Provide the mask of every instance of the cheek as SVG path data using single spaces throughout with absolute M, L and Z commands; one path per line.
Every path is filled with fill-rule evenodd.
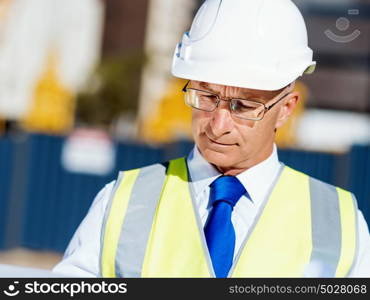
M 252 122 L 254 121 L 248 121 L 242 126 L 238 126 L 238 130 L 239 136 L 241 140 L 243 151 L 247 148 L 258 148 L 259 144 L 263 143 L 270 138 L 271 134 L 274 133 L 274 122 L 267 118 L 260 121 Z
M 200 110 L 194 110 L 193 108 L 192 113 L 192 127 L 193 135 L 197 136 L 197 135 L 203 131 L 209 121 L 209 117 L 206 114 L 206 112 L 198 111 Z
M 266 120 L 265 125 L 271 128 L 275 129 L 279 118 L 280 108 L 278 105 L 277 107 L 275 107 L 271 110 L 265 115 Z
M 259 125 L 257 122 L 246 120 L 241 120 L 241 122 L 235 126 L 241 143 L 244 143 L 249 142 L 254 139 L 256 135 L 259 130 Z

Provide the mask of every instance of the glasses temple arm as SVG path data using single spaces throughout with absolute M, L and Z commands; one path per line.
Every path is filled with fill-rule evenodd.
M 190 82 L 190 79 L 183 88 L 182 91 L 185 92 L 186 92 L 186 90 Z

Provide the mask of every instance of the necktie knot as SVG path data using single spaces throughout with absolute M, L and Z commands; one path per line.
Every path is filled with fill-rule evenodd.
M 233 208 L 242 195 L 246 193 L 246 191 L 244 187 L 238 179 L 234 176 L 221 176 L 211 183 L 210 188 L 211 198 L 213 207 L 217 203 L 221 201 L 226 202 Z

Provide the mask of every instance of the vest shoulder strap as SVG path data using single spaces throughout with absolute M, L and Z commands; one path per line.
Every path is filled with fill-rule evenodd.
M 317 272 L 317 269 L 323 266 L 318 266 L 318 262 L 326 261 L 330 263 L 325 266 L 326 273 L 321 273 L 319 277 L 343 277 L 348 275 L 357 258 L 358 247 L 357 234 L 358 230 L 357 225 L 357 202 L 355 196 L 348 191 L 306 175 L 309 179 L 309 185 L 311 205 L 312 243 L 313 248 L 311 253 L 310 266 L 308 267 L 306 276 L 310 276 L 311 271 Z M 333 268 L 329 268 L 330 264 Z
M 142 269 L 142 264 L 144 260 L 146 245 L 148 241 L 155 212 L 166 177 L 166 174 L 170 161 L 137 169 L 121 172 L 111 196 L 105 215 L 101 239 L 101 275 L 104 277 L 139 277 Z M 115 261 L 122 261 L 117 265 Z

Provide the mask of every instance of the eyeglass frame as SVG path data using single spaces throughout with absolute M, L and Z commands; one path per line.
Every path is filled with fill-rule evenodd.
M 288 92 L 284 94 L 274 103 L 269 106 L 268 106 L 264 103 L 257 101 L 250 100 L 241 98 L 233 98 L 227 99 L 223 97 L 222 97 L 216 93 L 205 90 L 202 90 L 194 88 L 188 88 L 188 86 L 190 82 L 190 79 L 186 84 L 182 90 L 185 94 L 186 93 L 188 89 L 194 90 L 196 91 L 208 93 L 212 95 L 216 96 L 217 100 L 215 108 L 211 111 L 198 108 L 191 105 L 188 105 L 191 107 L 198 110 L 209 112 L 214 112 L 217 108 L 221 100 L 223 101 L 230 102 L 229 107 L 232 114 L 236 117 L 245 120 L 257 121 L 261 121 L 265 116 L 268 111 L 269 111 L 278 103 L 291 93 L 291 91 Z M 247 101 L 260 104 L 264 106 L 263 116 L 259 119 L 253 118 L 245 118 L 241 117 L 234 113 L 234 111 L 231 106 L 232 100 L 238 100 Z M 278 95 L 268 101 L 267 102 L 267 103 L 273 100 L 278 96 Z M 290 86 L 292 84 L 289 84 L 286 88 Z

